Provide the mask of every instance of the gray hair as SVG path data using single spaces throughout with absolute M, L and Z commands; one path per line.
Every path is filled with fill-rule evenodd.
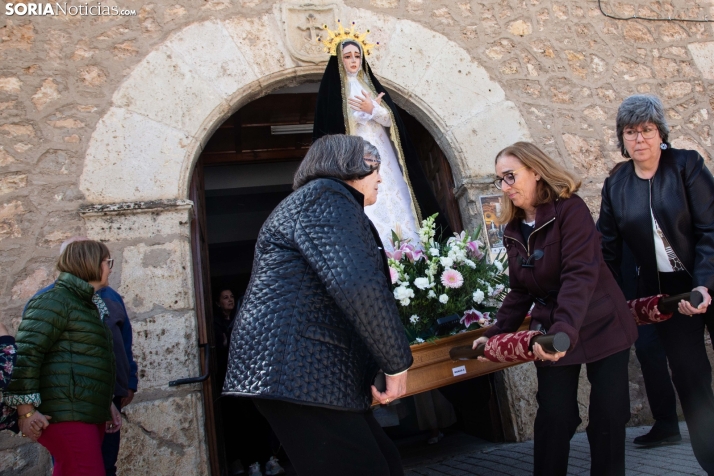
M 623 134 L 626 127 L 634 127 L 649 122 L 654 124 L 658 128 L 660 136 L 663 142 L 669 146 L 668 137 L 670 130 L 665 117 L 664 107 L 658 96 L 643 94 L 641 95 L 633 95 L 627 98 L 623 101 L 618 109 L 616 120 L 616 130 L 618 142 L 621 152 L 624 157 L 629 157 L 624 146 Z
M 371 174 L 377 167 L 372 167 L 366 163 L 364 159 L 366 149 L 364 140 L 358 136 L 351 136 L 339 134 L 323 136 L 315 141 L 310 148 L 295 174 L 293 185 L 293 189 L 296 190 L 314 179 L 331 177 L 347 181 L 361 179 Z
M 364 158 L 368 157 L 373 159 L 377 162 L 381 162 L 381 158 L 378 149 L 372 144 L 368 141 L 364 140 Z

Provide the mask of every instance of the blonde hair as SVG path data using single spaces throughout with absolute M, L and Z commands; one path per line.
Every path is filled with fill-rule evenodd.
M 61 272 L 67 272 L 87 282 L 96 281 L 101 281 L 102 277 L 102 262 L 106 259 L 110 257 L 110 253 L 106 245 L 100 242 L 91 240 L 83 240 L 69 243 L 61 254 L 57 263 L 57 269 Z
M 547 203 L 559 198 L 568 198 L 579 189 L 581 182 L 579 178 L 559 164 L 532 143 L 526 142 L 518 142 L 505 148 L 498 153 L 495 159 L 495 164 L 502 156 L 512 156 L 518 159 L 522 164 L 542 177 L 537 183 L 536 192 L 535 207 Z M 515 219 L 525 218 L 525 212 L 520 208 L 516 207 L 504 192 L 501 202 L 501 211 L 497 218 L 498 224 L 505 224 Z

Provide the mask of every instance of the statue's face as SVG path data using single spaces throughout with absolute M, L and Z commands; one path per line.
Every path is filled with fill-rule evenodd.
M 360 68 L 361 64 L 361 53 L 358 47 L 354 45 L 350 44 L 343 48 L 342 53 L 342 58 L 345 69 L 348 72 L 354 74 L 358 72 Z

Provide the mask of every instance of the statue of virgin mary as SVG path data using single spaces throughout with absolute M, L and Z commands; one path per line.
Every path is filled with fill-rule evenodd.
M 382 179 L 376 204 L 364 208 L 365 212 L 374 224 L 386 249 L 391 251 L 392 231 L 398 232 L 403 243 L 419 244 L 418 230 L 422 218 L 441 211 L 393 101 L 372 72 L 365 58 L 363 42 L 345 38 L 337 43 L 329 60 L 319 90 L 313 132 L 313 140 L 328 134 L 344 134 L 360 136 L 378 149 L 381 159 L 380 172 Z M 444 216 L 440 213 L 437 223 L 445 237 L 451 233 Z

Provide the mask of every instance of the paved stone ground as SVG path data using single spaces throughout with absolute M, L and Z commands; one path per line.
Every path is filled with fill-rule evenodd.
M 406 468 L 406 476 L 499 476 L 503 475 L 520 476 L 532 475 L 533 441 L 521 443 L 496 444 L 437 461 L 422 463 Z M 706 475 L 697 462 L 693 454 L 686 425 L 679 423 L 683 441 L 679 444 L 646 449 L 635 447 L 632 443 L 633 438 L 646 432 L 650 427 L 635 427 L 627 429 L 626 463 L 627 475 Z M 570 463 L 568 474 L 577 475 L 589 475 L 590 461 L 590 453 L 586 433 L 577 433 L 571 442 Z

